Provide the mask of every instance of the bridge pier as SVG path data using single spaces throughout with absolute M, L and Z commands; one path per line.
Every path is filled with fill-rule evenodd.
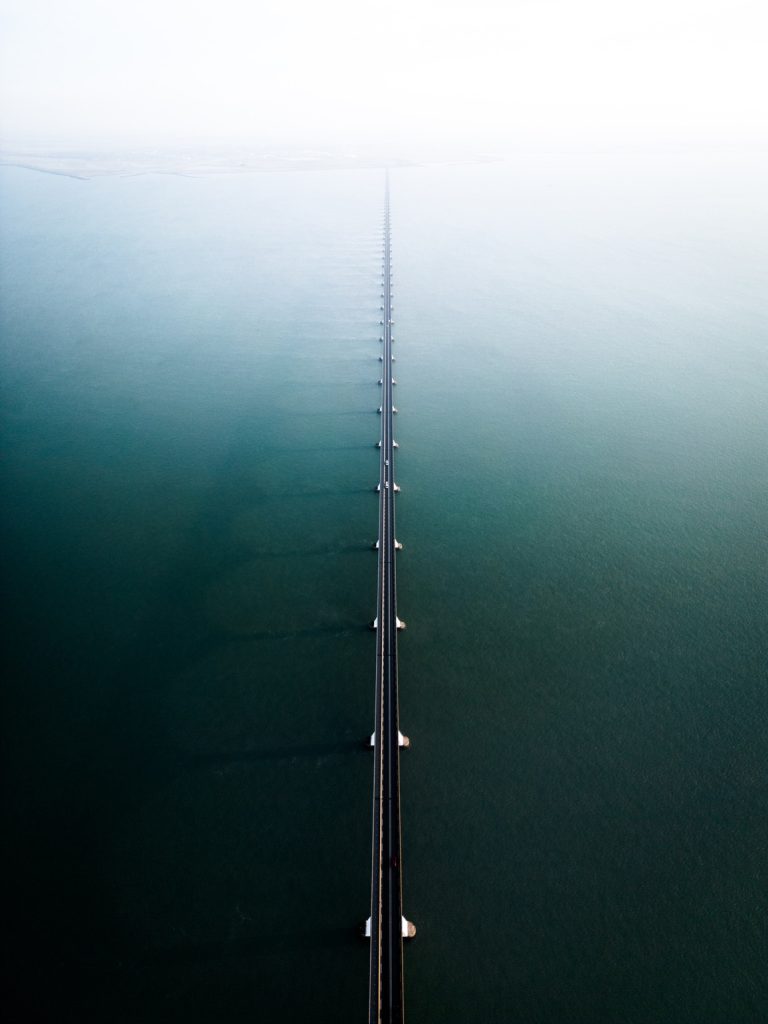
M 416 935 L 416 926 L 405 918 L 405 916 L 401 916 L 401 937 L 404 939 L 413 939 Z M 369 917 L 361 928 L 364 939 L 370 939 L 372 935 L 372 919 Z
M 408 749 L 410 746 L 410 739 L 398 731 L 398 747 Z M 371 735 L 366 745 L 371 748 L 375 747 L 376 732 L 371 734 Z

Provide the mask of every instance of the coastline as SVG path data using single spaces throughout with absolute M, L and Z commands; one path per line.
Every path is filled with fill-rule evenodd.
M 8 147 L 0 152 L 0 166 L 11 166 L 83 180 L 109 176 L 130 177 L 151 174 L 163 174 L 186 177 L 201 177 L 266 172 L 277 172 L 359 170 L 378 170 L 385 166 L 392 168 L 409 168 L 435 164 L 478 164 L 498 161 L 499 156 L 473 153 L 423 152 L 407 157 L 393 157 L 383 152 L 371 151 L 340 153 L 310 150 L 263 152 L 227 148 L 207 151 L 193 150 L 89 152 L 50 152 Z

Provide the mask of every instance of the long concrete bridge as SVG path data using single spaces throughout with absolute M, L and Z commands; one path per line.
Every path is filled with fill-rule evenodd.
M 369 1024 L 387 1024 L 404 1021 L 403 970 L 403 939 L 414 936 L 416 928 L 403 916 L 399 749 L 409 744 L 399 729 L 397 633 L 406 626 L 397 616 L 396 571 L 397 552 L 402 546 L 395 537 L 395 494 L 399 490 L 395 476 L 395 451 L 397 444 L 393 437 L 394 387 L 392 345 L 392 267 L 389 194 L 389 179 L 387 174 L 385 198 L 381 338 L 381 418 L 379 490 L 378 577 L 376 620 L 375 727 L 371 740 L 374 756 L 371 913 L 365 926 L 370 941 Z

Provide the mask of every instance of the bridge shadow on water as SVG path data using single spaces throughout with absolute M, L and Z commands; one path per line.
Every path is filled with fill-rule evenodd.
M 319 557 L 323 556 L 332 557 L 362 553 L 360 552 L 374 550 L 374 539 L 365 544 L 328 545 L 311 548 L 300 548 L 264 551 L 256 551 L 251 556 L 252 560 L 263 559 L 281 559 L 295 557 Z
M 361 737 L 359 741 L 344 741 L 302 744 L 284 745 L 235 751 L 220 751 L 196 753 L 187 755 L 187 761 L 190 765 L 206 768 L 215 768 L 228 766 L 234 764 L 273 760 L 292 760 L 298 758 L 314 759 L 335 756 L 344 757 L 369 751 L 366 741 L 368 737 Z
M 345 488 L 337 488 L 317 490 L 301 490 L 281 491 L 273 490 L 266 494 L 259 495 L 260 500 L 265 503 L 270 501 L 281 502 L 287 499 L 301 499 L 332 498 L 336 497 L 366 494 L 375 492 L 375 483 L 367 487 Z M 375 469 L 371 471 L 375 477 Z
M 358 622 L 352 623 L 321 626 L 315 626 L 286 630 L 264 630 L 245 633 L 232 632 L 233 639 L 243 644 L 253 643 L 267 640 L 280 641 L 303 638 L 338 637 L 361 635 L 370 631 L 367 625 Z
M 374 442 L 361 442 L 356 444 L 336 445 L 296 446 L 297 447 L 286 446 L 278 447 L 262 446 L 261 451 L 277 453 L 286 455 L 301 454 L 314 454 L 321 453 L 325 455 L 334 452 L 338 452 L 367 451 L 374 446 Z
M 364 409 L 356 410 L 304 410 L 292 412 L 292 415 L 296 417 L 303 417 L 312 418 L 323 417 L 327 418 L 331 417 L 335 418 L 340 417 L 367 417 L 378 416 L 377 408 L 368 406 Z
M 229 939 L 205 941 L 152 950 L 147 952 L 145 961 L 171 966 L 201 964 L 214 961 L 259 955 L 274 957 L 284 953 L 334 949 L 341 950 L 362 946 L 362 942 L 354 927 L 337 927 L 320 928 L 298 928 L 292 931 L 277 933 L 272 931 Z

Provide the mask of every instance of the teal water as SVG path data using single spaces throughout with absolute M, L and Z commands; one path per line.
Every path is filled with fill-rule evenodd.
M 419 936 L 405 951 L 408 1020 L 620 1024 L 759 1022 L 768 1014 L 766 671 L 768 436 L 766 313 L 768 209 L 757 163 L 607 157 L 396 171 L 392 183 L 400 495 L 400 573 L 402 722 L 413 743 L 403 762 L 405 900 Z M 375 590 L 377 343 L 382 175 L 368 172 L 76 180 L 2 169 L 2 459 L 6 648 L 6 863 L 9 975 L 29 1019 L 130 1021 L 363 1020 L 367 993 L 367 952 L 353 934 L 369 902 L 371 762 L 359 742 L 371 729 L 374 667 L 370 620 Z

